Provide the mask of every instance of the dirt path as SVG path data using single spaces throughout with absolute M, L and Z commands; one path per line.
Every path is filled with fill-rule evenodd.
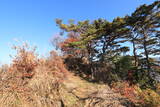
M 64 99 L 63 98 L 64 103 L 67 103 L 64 105 L 68 105 L 67 107 L 102 107 L 126 107 L 123 105 L 127 105 L 125 103 L 127 102 L 120 94 L 116 93 L 113 92 L 111 88 L 107 85 L 104 85 L 93 83 L 88 82 L 84 80 L 77 76 L 73 76 L 75 75 L 71 73 L 67 76 L 69 77 L 63 82 L 63 87 L 61 91 L 62 95 Z

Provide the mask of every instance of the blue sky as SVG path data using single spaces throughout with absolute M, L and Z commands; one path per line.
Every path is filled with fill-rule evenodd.
M 62 20 L 66 21 L 70 19 L 73 19 L 77 21 L 88 19 L 93 20 L 99 18 L 104 18 L 111 21 L 114 17 L 121 16 L 132 13 L 139 5 L 144 4 L 149 4 L 156 0 L 0 0 L 0 62 L 3 63 L 9 63 L 11 59 L 8 54 L 14 54 L 14 52 L 11 48 L 11 45 L 15 43 L 14 40 L 15 39 L 26 41 L 27 41 L 32 44 L 37 46 L 39 54 L 44 56 L 48 54 L 46 53 L 53 48 L 52 47 L 49 41 L 53 35 L 58 34 L 59 30 L 54 21 L 55 21 L 56 18 L 64 19 Z

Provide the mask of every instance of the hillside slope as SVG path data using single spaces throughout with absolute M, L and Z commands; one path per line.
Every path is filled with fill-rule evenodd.
M 65 75 L 61 72 L 59 72 L 53 71 L 44 65 L 41 65 L 36 68 L 35 73 L 33 77 L 29 79 L 23 79 L 19 77 L 21 77 L 21 73 L 15 72 L 3 72 L 2 78 L 0 82 L 0 107 L 124 107 L 129 104 L 128 101 L 119 94 L 118 93 L 114 93 L 110 87 L 106 85 L 102 84 L 98 84 L 89 82 L 80 78 L 79 76 L 75 76 L 73 73 L 67 72 L 66 71 Z

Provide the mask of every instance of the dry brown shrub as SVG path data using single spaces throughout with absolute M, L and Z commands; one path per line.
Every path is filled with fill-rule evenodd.
M 142 103 L 143 107 L 149 106 L 147 107 L 160 107 L 160 95 L 153 90 L 151 89 L 143 89 L 145 90 L 141 90 L 139 93 L 139 97 L 140 95 L 141 97 L 144 101 L 143 105 Z
M 14 56 L 16 57 L 13 57 L 12 67 L 10 71 L 16 71 L 21 73 L 21 77 L 24 79 L 25 78 L 30 78 L 34 75 L 34 71 L 38 64 L 38 61 L 37 56 L 35 52 L 36 48 L 35 47 L 31 47 L 26 43 L 25 43 L 21 46 L 14 46 L 13 49 L 15 49 L 17 51 L 17 55 Z
M 52 73 L 57 76 L 60 76 L 62 79 L 64 75 L 64 78 L 67 74 L 67 70 L 63 60 L 60 55 L 59 57 L 58 55 L 55 51 L 51 51 L 50 53 L 50 57 L 46 60 L 46 65 L 51 71 L 55 71 Z
M 136 105 L 140 105 L 145 102 L 143 100 L 141 97 L 140 95 L 139 97 L 138 91 L 139 87 L 136 85 L 130 85 L 128 81 L 123 81 L 125 82 L 120 81 L 122 82 L 115 82 L 111 84 L 113 85 L 111 85 L 114 90 L 114 91 L 119 93 L 126 98 L 131 102 Z
M 50 69 L 43 65 L 44 66 L 37 66 L 37 68 L 35 70 L 35 74 L 32 78 L 27 81 L 20 78 L 19 74 L 16 72 L 6 72 L 6 78 L 1 81 L 0 84 L 0 107 L 61 107 L 63 104 L 61 100 L 61 98 L 59 94 L 60 84 L 60 80 L 63 80 L 57 76 L 53 75 L 53 72 L 55 71 L 50 71 Z
M 60 106 L 64 103 L 62 103 L 61 98 L 59 92 L 60 86 L 60 82 L 58 82 L 62 79 L 58 77 L 53 75 L 53 72 L 55 71 L 50 71 L 50 69 L 45 66 L 39 66 L 36 70 L 36 72 L 33 78 L 29 82 L 27 86 L 31 88 L 32 92 L 31 98 L 32 100 L 27 102 L 31 102 L 29 103 L 32 104 L 33 107 L 62 107 Z
M 1 78 L 0 81 L 0 107 L 60 107 L 64 104 L 63 103 L 59 94 L 59 85 L 66 75 L 67 70 L 65 69 L 65 65 L 63 64 L 63 60 L 55 53 L 56 54 L 51 54 L 50 58 L 46 59 L 40 58 L 42 59 L 38 59 L 36 54 L 35 53 L 35 48 L 31 48 L 26 44 L 22 46 L 15 47 L 13 48 L 17 51 L 17 55 L 13 58 L 13 62 L 9 68 L 6 72 L 0 73 Z
M 18 72 L 13 72 L 5 71 L 7 72 L 2 72 L 4 73 L 0 76 L 2 77 L 0 81 L 0 107 L 26 107 L 25 106 L 26 103 L 23 102 L 25 102 L 25 96 L 29 96 L 29 91 L 28 87 L 25 87 L 26 82 L 23 80 L 22 79 Z M 24 106 L 22 105 L 24 104 Z

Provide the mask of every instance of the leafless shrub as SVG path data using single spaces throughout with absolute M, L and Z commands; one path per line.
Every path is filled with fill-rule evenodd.
M 13 49 L 15 49 L 17 52 L 17 56 L 16 54 L 14 58 L 13 56 L 12 68 L 11 69 L 13 70 L 21 73 L 21 77 L 24 78 L 31 78 L 34 74 L 34 70 L 37 66 L 38 64 L 37 55 L 35 53 L 36 48 L 34 46 L 33 48 L 31 47 L 26 43 L 25 43 L 21 46 L 14 46 Z

